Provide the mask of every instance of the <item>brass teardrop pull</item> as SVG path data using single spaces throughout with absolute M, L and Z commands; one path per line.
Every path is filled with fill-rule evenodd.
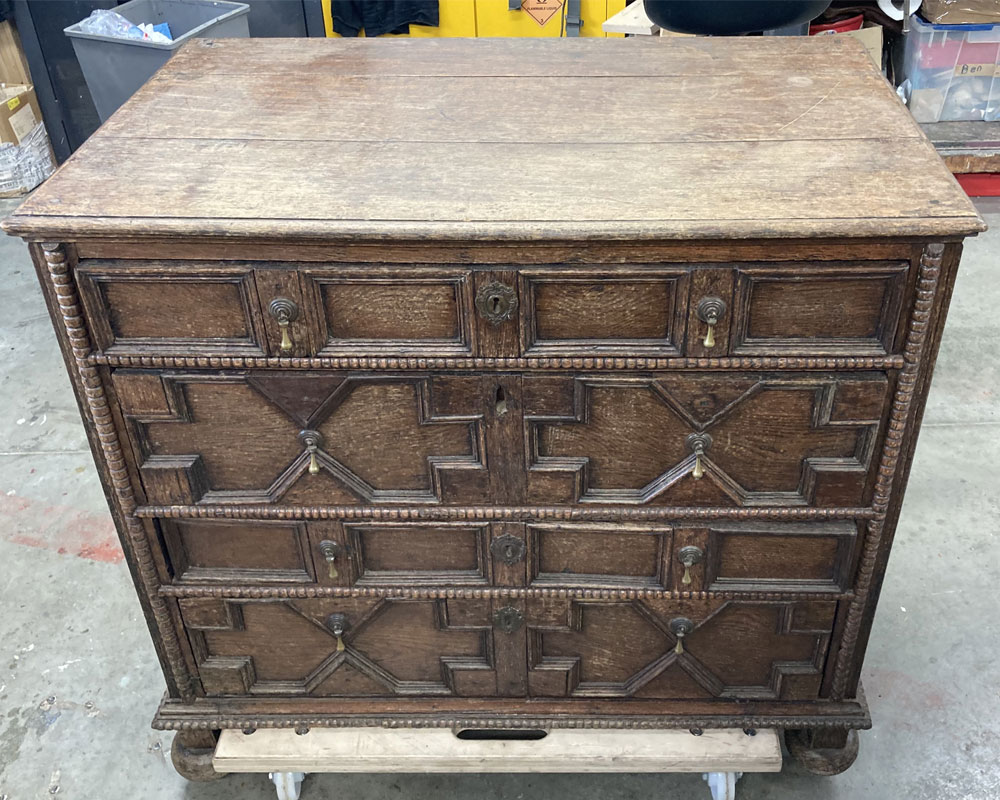
M 717 297 L 705 297 L 699 303 L 696 309 L 696 313 L 699 319 L 706 324 L 707 328 L 706 334 L 703 341 L 703 346 L 708 349 L 715 346 L 715 328 L 726 311 L 726 306 L 722 299 Z
M 281 333 L 280 349 L 287 352 L 292 350 L 293 346 L 289 330 L 289 322 L 286 320 L 278 322 Z
M 329 578 L 334 579 L 338 577 L 338 571 L 335 564 L 338 555 L 340 551 L 340 545 L 334 541 L 326 540 L 322 540 L 319 545 L 320 550 L 324 558 L 328 565 L 329 571 Z
M 284 297 L 276 297 L 270 303 L 268 309 L 270 314 L 277 322 L 281 334 L 280 351 L 287 353 L 293 349 L 293 344 L 290 333 L 290 323 L 298 317 L 298 306 L 291 300 Z
M 340 612 L 331 614 L 327 617 L 326 624 L 337 640 L 336 651 L 343 652 L 346 648 L 343 640 L 343 636 L 348 626 L 346 615 Z
M 322 444 L 322 436 L 319 432 L 311 430 L 304 430 L 300 432 L 299 437 L 309 455 L 309 460 L 308 471 L 310 475 L 317 475 L 320 471 L 320 466 L 318 458 L 318 451 Z
M 695 546 L 684 546 L 678 552 L 678 560 L 684 566 L 684 570 L 681 583 L 689 586 L 692 582 L 690 571 L 691 567 L 701 562 L 703 558 L 703 553 L 701 549 Z
M 712 439 L 710 435 L 706 433 L 693 433 L 688 436 L 686 440 L 687 446 L 695 454 L 695 462 L 691 474 L 693 479 L 701 479 L 704 475 L 704 470 L 703 459 L 705 452 L 712 443 Z
M 677 655 L 685 653 L 683 639 L 693 631 L 694 625 L 690 619 L 682 617 L 678 617 L 671 620 L 669 624 L 670 630 L 676 638 L 676 643 L 674 651 Z

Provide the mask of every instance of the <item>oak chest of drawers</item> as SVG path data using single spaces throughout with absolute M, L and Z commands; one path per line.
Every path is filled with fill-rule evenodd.
M 4 225 L 29 241 L 169 690 L 153 724 L 179 731 L 174 758 L 185 773 L 221 728 L 369 725 L 500 727 L 785 727 L 792 750 L 820 771 L 846 768 L 869 718 L 858 679 L 963 238 L 982 229 L 981 220 L 855 41 L 817 39 L 686 39 L 675 41 L 192 41 Z

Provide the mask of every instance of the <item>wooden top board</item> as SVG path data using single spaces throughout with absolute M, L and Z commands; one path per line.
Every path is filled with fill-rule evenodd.
M 886 236 L 962 236 L 985 229 L 977 213 L 859 43 L 845 36 L 645 39 L 265 39 L 192 40 L 5 222 L 6 230 L 31 238 L 128 238 L 162 236 L 339 239 L 703 239 Z

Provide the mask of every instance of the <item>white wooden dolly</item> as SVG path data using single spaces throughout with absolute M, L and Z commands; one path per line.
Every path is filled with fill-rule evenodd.
M 212 762 L 217 773 L 269 772 L 280 800 L 298 800 L 306 773 L 574 773 L 701 772 L 715 800 L 735 800 L 736 782 L 744 772 L 779 772 L 783 761 L 777 731 L 705 730 L 699 736 L 685 730 L 615 730 L 555 729 L 540 739 L 463 739 L 448 729 L 316 728 L 301 735 L 286 729 L 263 729 L 247 734 L 232 729 L 221 732 Z

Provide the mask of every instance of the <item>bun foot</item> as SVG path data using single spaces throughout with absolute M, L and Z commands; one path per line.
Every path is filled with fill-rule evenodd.
M 223 773 L 216 772 L 212 765 L 212 759 L 214 752 L 214 735 L 209 731 L 198 731 L 194 732 L 182 731 L 175 735 L 171 748 L 171 760 L 176 771 L 186 780 L 194 782 L 203 782 L 212 781 L 224 777 Z
M 815 775 L 832 776 L 846 771 L 857 758 L 859 746 L 859 738 L 856 730 L 805 730 L 785 730 L 785 742 L 790 755 L 807 771 Z

